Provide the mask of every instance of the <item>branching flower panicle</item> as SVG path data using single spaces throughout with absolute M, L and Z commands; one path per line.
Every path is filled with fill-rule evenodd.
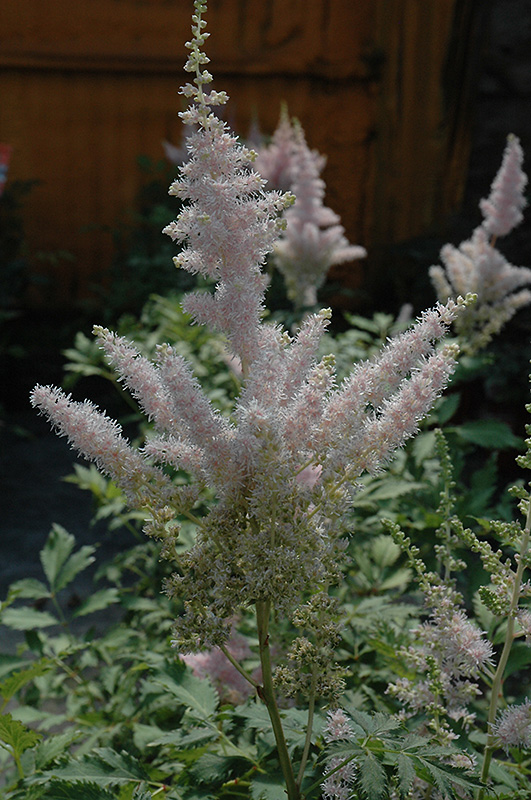
M 531 302 L 531 290 L 525 287 L 531 283 L 531 269 L 511 265 L 494 245 L 498 237 L 507 235 L 522 219 L 522 210 L 527 205 L 523 192 L 527 183 L 527 177 L 522 169 L 523 153 L 517 136 L 509 136 L 501 167 L 493 183 L 489 197 L 479 202 L 484 218 L 483 223 L 475 229 L 470 239 L 461 243 L 458 248 L 448 244 L 441 249 L 441 256 L 444 266 L 435 265 L 430 268 L 430 276 L 440 301 L 445 302 L 448 298 L 472 292 L 478 296 L 477 305 L 468 309 L 456 323 L 456 329 L 460 336 L 464 350 L 473 353 L 485 347 L 518 310 Z
M 187 69 L 195 78 L 182 89 L 191 104 L 181 117 L 194 128 L 188 140 L 189 157 L 169 192 L 185 201 L 179 216 L 164 231 L 184 247 L 174 261 L 178 267 L 207 277 L 215 283 L 214 291 L 185 295 L 183 305 L 197 323 L 207 324 L 224 336 L 229 350 L 241 365 L 241 390 L 230 417 L 223 417 L 211 404 L 185 360 L 168 345 L 160 346 L 153 361 L 144 357 L 132 343 L 98 326 L 94 331 L 107 360 L 153 424 L 144 447 L 135 449 L 123 436 L 120 427 L 89 403 L 77 403 L 53 387 L 35 387 L 31 400 L 82 455 L 92 460 L 124 490 L 131 505 L 147 514 L 146 532 L 163 540 L 163 555 L 172 559 L 176 569 L 165 585 L 168 595 L 182 599 L 183 611 L 175 622 L 174 642 L 181 652 L 192 653 L 218 647 L 235 666 L 229 647 L 235 613 L 240 609 L 255 609 L 263 685 L 246 676 L 268 708 L 289 800 L 298 800 L 312 741 L 312 716 L 318 694 L 336 695 L 343 684 L 331 657 L 339 633 L 329 589 L 339 580 L 345 547 L 344 524 L 357 479 L 366 471 L 376 472 L 415 431 L 446 385 L 456 363 L 458 348 L 453 344 L 440 345 L 450 325 L 470 303 L 470 298 L 451 299 L 424 313 L 413 328 L 390 341 L 377 357 L 356 367 L 338 387 L 333 357 L 317 357 L 330 317 L 329 309 L 306 316 L 295 335 L 262 320 L 266 282 L 262 267 L 282 228 L 281 212 L 292 203 L 292 196 L 264 190 L 264 181 L 252 168 L 254 153 L 239 143 L 211 108 L 227 100 L 225 93 L 204 90 L 211 80 L 203 51 L 205 2 L 196 0 Z M 271 668 L 270 624 L 273 613 L 290 619 L 301 632 L 288 654 L 297 671 L 298 689 L 309 696 L 309 724 L 298 776 L 294 775 L 277 705 Z M 181 514 L 197 524 L 195 543 L 185 551 L 175 546 Z M 308 174 L 308 211 L 317 214 L 323 191 L 315 171 Z M 343 248 L 342 232 L 332 224 L 329 240 L 314 218 L 319 241 L 332 249 Z M 192 485 L 180 485 L 170 477 L 183 468 L 189 473 Z M 209 512 L 204 511 L 204 499 L 211 500 Z
M 331 266 L 365 257 L 367 253 L 363 247 L 350 244 L 344 234 L 344 229 L 337 214 L 324 204 L 325 183 L 320 176 L 326 160 L 308 147 L 301 125 L 297 123 L 292 126 L 292 144 L 291 163 L 292 189 L 296 198 L 294 205 L 285 212 L 284 217 L 286 225 L 274 247 L 275 264 L 284 277 L 288 296 L 297 307 L 310 307 L 317 303 L 317 290 L 323 285 Z
M 106 358 L 154 424 L 143 450 L 136 450 L 122 438 L 117 426 L 89 405 L 74 403 L 56 389 L 37 388 L 31 398 L 81 453 L 92 459 L 126 490 L 132 504 L 146 509 L 151 518 L 147 531 L 163 536 L 171 553 L 169 514 L 191 513 L 202 486 L 213 488 L 218 500 L 200 522 L 194 546 L 179 558 L 178 570 L 167 584 L 168 593 L 184 597 L 184 612 L 176 622 L 175 639 L 181 648 L 192 651 L 225 643 L 236 608 L 265 603 L 290 617 L 304 598 L 319 592 L 338 579 L 338 565 L 344 549 L 342 516 L 349 505 L 352 485 L 364 471 L 377 471 L 415 430 L 447 383 L 458 355 L 454 345 L 436 346 L 470 300 L 450 300 L 423 314 L 416 326 L 391 341 L 374 361 L 358 365 L 344 383 L 337 387 L 333 358 L 316 359 L 320 341 L 328 324 L 330 311 L 309 315 L 294 336 L 261 320 L 265 283 L 261 267 L 279 232 L 279 213 L 292 199 L 263 189 L 264 180 L 250 168 L 254 157 L 213 113 L 211 106 L 227 101 L 225 93 L 204 91 L 211 77 L 204 67 L 204 4 L 197 0 L 187 69 L 196 77 L 182 89 L 191 102 L 183 122 L 196 126 L 188 140 L 189 159 L 169 191 L 187 201 L 176 220 L 164 230 L 185 247 L 176 259 L 177 266 L 215 280 L 215 293 L 188 294 L 183 303 L 197 322 L 208 324 L 226 336 L 230 348 L 242 364 L 242 388 L 230 420 L 221 416 L 211 405 L 186 362 L 168 346 L 159 347 L 154 363 L 142 356 L 131 343 L 101 327 L 94 328 Z M 187 470 L 196 480 L 197 489 L 173 486 L 166 467 Z

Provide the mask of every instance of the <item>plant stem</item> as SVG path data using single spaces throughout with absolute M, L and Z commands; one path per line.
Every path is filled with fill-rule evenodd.
M 219 645 L 219 648 L 234 667 L 255 689 L 259 689 L 260 687 L 257 681 L 255 681 L 231 654 L 228 650 L 225 645 Z
M 293 768 L 287 747 L 273 686 L 269 642 L 269 635 L 270 601 L 256 601 L 256 610 L 260 657 L 262 672 L 262 686 L 259 691 L 259 695 L 267 707 L 275 738 L 279 760 L 286 785 L 288 800 L 300 800 L 300 793 L 295 778 Z
M 297 780 L 297 783 L 299 787 L 301 786 L 308 757 L 311 743 L 315 705 L 316 666 L 313 666 L 312 671 L 312 676 L 308 710 L 307 726 L 305 742 Z
M 531 523 L 531 499 L 530 497 L 525 527 L 521 541 L 517 570 L 515 575 L 510 609 L 508 616 L 507 630 L 503 648 L 492 684 L 491 697 L 488 720 L 487 740 L 485 748 L 481 779 L 483 785 L 479 791 L 477 800 L 484 800 L 492 756 L 496 745 L 496 737 L 492 730 L 495 722 L 499 700 L 502 695 L 502 683 L 505 670 L 514 638 L 515 618 L 519 600 L 523 574 L 525 567 L 525 556 L 529 547 Z

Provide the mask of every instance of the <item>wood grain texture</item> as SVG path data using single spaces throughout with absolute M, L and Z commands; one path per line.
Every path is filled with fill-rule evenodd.
M 217 89 L 226 89 L 231 97 L 226 116 L 237 132 L 245 136 L 254 117 L 267 135 L 274 130 L 283 100 L 305 128 L 309 144 L 326 155 L 327 203 L 340 214 L 349 238 L 372 251 L 430 230 L 459 206 L 466 176 L 474 68 L 473 21 L 479 12 L 477 0 L 210 0 L 207 18 L 211 37 L 206 44 Z M 179 85 L 183 82 L 184 42 L 189 36 L 190 0 L 4 0 L 0 13 L 0 77 L 2 84 L 0 140 L 14 147 L 9 179 L 39 179 L 26 204 L 26 229 L 31 250 L 69 250 L 77 260 L 35 267 L 50 274 L 56 287 L 52 296 L 32 296 L 28 302 L 64 305 L 86 297 L 90 285 L 107 271 L 112 257 L 111 229 L 122 212 L 132 206 L 141 179 L 135 165 L 138 155 L 161 158 L 163 138 L 178 144 L 181 136 Z M 360 282 L 360 264 L 337 272 L 351 287 Z

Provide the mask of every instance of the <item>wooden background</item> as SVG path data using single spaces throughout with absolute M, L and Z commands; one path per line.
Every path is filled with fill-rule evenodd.
M 311 146 L 326 154 L 327 203 L 340 214 L 350 240 L 368 247 L 374 264 L 388 245 L 431 231 L 459 206 L 466 177 L 472 103 L 478 66 L 482 0 L 210 0 L 206 17 L 211 35 L 206 46 L 217 88 L 229 91 L 228 120 L 238 133 L 246 135 L 254 115 L 265 133 L 275 130 L 282 100 L 302 123 Z M 32 293 L 26 300 L 27 304 L 70 305 L 87 296 L 89 285 L 107 269 L 112 257 L 111 229 L 122 212 L 133 205 L 140 179 L 135 160 L 139 155 L 161 158 L 163 138 L 179 145 L 181 135 L 179 87 L 184 78 L 185 42 L 189 37 L 192 0 L 3 0 L 0 11 L 0 141 L 14 146 L 9 179 L 39 179 L 25 206 L 25 225 L 31 252 L 68 250 L 76 261 L 34 266 L 53 278 L 54 296 Z M 343 271 L 343 279 L 354 284 L 359 280 L 359 265 Z

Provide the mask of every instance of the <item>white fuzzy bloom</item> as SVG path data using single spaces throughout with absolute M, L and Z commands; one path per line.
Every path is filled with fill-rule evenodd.
M 429 274 L 440 301 L 445 302 L 452 297 L 474 293 L 477 297 L 477 303 L 467 309 L 456 322 L 456 330 L 459 335 L 462 348 L 469 353 L 474 353 L 486 346 L 519 309 L 531 302 L 531 291 L 528 287 L 531 283 L 531 268 L 512 266 L 494 246 L 495 237 L 506 235 L 522 218 L 522 210 L 526 204 L 523 194 L 527 179 L 521 168 L 523 154 L 517 137 L 509 137 L 502 165 L 493 183 L 489 198 L 482 200 L 480 206 L 485 218 L 483 223 L 474 230 L 470 239 L 461 243 L 458 248 L 448 243 L 441 250 L 441 257 L 444 267 L 436 264 L 430 268 Z
M 523 704 L 510 706 L 503 711 L 498 717 L 493 727 L 493 731 L 498 738 L 501 744 L 507 749 L 511 747 L 522 748 L 526 749 L 531 748 L 531 702 L 528 698 Z
M 352 788 L 357 770 L 356 763 L 352 761 L 340 766 L 345 759 L 339 756 L 335 756 L 327 760 L 326 772 L 335 771 L 322 782 L 321 787 L 325 800 L 349 800 L 352 796 Z M 353 735 L 353 729 L 351 721 L 343 709 L 338 708 L 328 712 L 326 725 L 324 731 L 324 738 L 327 743 L 349 740 Z
M 292 160 L 291 164 L 292 188 L 296 198 L 295 204 L 284 213 L 286 227 L 274 247 L 275 263 L 285 279 L 288 296 L 297 306 L 311 306 L 317 302 L 316 292 L 324 282 L 331 266 L 364 257 L 368 254 L 363 247 L 351 245 L 344 235 L 344 229 L 337 214 L 323 204 L 325 185 L 320 176 L 325 161 L 308 148 L 301 126 L 296 126 L 292 138 Z
M 483 227 L 489 235 L 497 237 L 506 235 L 523 220 L 522 211 L 527 204 L 524 192 L 527 182 L 527 175 L 522 171 L 523 153 L 518 137 L 509 135 L 501 166 L 492 184 L 490 196 L 480 201 L 480 208 L 484 216 Z

